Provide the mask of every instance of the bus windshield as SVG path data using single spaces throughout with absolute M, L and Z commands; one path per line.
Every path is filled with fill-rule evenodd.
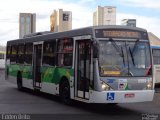
M 150 52 L 149 43 L 144 41 L 137 40 L 133 41 L 120 41 L 112 40 L 112 39 L 108 41 L 103 40 L 99 41 L 99 56 L 100 74 L 102 76 L 139 76 L 143 77 L 147 76 L 151 74 L 151 56 Z

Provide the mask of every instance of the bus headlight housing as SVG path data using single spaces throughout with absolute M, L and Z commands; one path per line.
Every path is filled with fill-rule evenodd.
M 110 88 L 105 82 L 101 81 L 101 87 L 103 91 L 111 90 L 110 89 Z
M 146 86 L 146 87 L 147 90 L 151 90 L 152 88 L 153 83 L 151 82 L 153 82 L 151 77 L 150 79 L 148 79 Z

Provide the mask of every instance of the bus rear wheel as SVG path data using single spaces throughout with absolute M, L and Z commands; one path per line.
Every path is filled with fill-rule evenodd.
M 23 89 L 22 82 L 22 76 L 20 72 L 17 74 L 17 86 L 18 90 L 22 90 Z
M 71 103 L 70 94 L 70 88 L 69 84 L 67 80 L 65 80 L 61 82 L 60 87 L 60 92 L 59 90 L 60 94 L 60 97 L 62 102 L 66 104 L 70 104 Z

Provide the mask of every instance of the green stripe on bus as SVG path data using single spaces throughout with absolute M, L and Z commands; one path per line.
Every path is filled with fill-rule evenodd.
M 63 76 L 65 76 L 69 81 L 71 76 L 72 77 L 74 73 L 74 70 L 72 69 L 65 68 L 49 67 L 41 67 L 41 81 L 44 82 L 53 83 L 58 84 Z M 9 70 L 8 74 L 12 76 L 17 77 L 18 70 L 19 71 L 21 71 L 22 75 L 22 77 L 28 79 L 32 79 L 32 66 L 29 66 L 17 65 L 16 64 L 14 65 L 7 66 L 8 70 Z

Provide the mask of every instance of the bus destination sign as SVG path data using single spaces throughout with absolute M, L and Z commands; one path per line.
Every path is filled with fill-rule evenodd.
M 114 29 L 111 30 L 107 29 L 109 30 L 103 29 L 99 29 L 95 30 L 95 36 L 98 38 L 128 38 L 143 39 L 141 38 L 146 39 L 147 38 L 147 34 L 146 34 L 143 32 L 136 31 L 124 30 L 112 30 Z

